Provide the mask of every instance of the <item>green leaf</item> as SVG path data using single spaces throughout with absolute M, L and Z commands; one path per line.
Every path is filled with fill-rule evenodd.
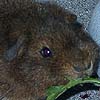
M 49 95 L 47 99 L 48 100 L 54 100 L 56 96 L 60 95 L 58 94 L 64 91 L 64 86 L 63 85 L 61 86 L 55 86 L 49 87 L 47 91 L 46 90 L 47 94 L 48 95 Z
M 87 77 L 87 78 L 82 79 L 82 78 L 72 80 L 70 79 L 69 83 L 65 84 L 67 85 L 53 86 L 49 87 L 46 92 L 48 97 L 47 96 L 47 100 L 55 100 L 59 95 L 64 94 L 62 93 L 70 88 L 75 86 L 76 85 L 83 83 L 92 83 L 96 85 L 100 86 L 100 80 L 92 78 Z

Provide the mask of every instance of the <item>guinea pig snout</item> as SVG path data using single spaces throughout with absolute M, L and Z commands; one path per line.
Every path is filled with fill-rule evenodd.
M 87 72 L 91 72 L 93 68 L 93 66 L 92 62 L 86 65 L 81 65 L 83 66 L 77 65 L 73 66 L 74 70 L 78 72 L 85 72 L 83 71 Z

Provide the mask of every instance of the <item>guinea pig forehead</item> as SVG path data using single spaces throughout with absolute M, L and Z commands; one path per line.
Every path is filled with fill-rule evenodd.
M 38 36 L 36 40 L 37 40 L 36 44 L 37 43 L 42 46 L 53 47 L 53 48 L 59 46 L 61 47 L 63 42 L 63 38 L 59 37 L 61 36 L 56 36 L 56 34 L 54 35 L 50 33 L 47 35 Z

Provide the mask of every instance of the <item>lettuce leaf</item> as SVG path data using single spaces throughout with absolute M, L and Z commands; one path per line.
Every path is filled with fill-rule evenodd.
M 96 85 L 100 86 L 100 80 L 94 78 L 89 78 L 89 77 L 82 79 L 82 78 L 70 80 L 72 79 L 70 79 L 69 83 L 65 84 L 67 85 L 53 86 L 49 87 L 46 91 L 47 95 L 47 100 L 54 100 L 60 95 L 64 93 L 62 92 L 64 92 L 70 88 L 75 86 L 76 85 L 83 83 L 92 83 Z

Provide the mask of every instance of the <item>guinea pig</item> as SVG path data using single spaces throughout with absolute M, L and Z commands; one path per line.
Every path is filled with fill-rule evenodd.
M 87 76 L 90 76 L 96 71 L 97 67 L 95 66 L 99 57 L 99 48 L 98 46 L 88 33 L 84 31 L 83 26 L 78 22 L 77 21 L 77 16 L 69 11 L 55 4 L 47 3 L 49 2 L 43 3 L 33 2 L 30 0 L 4 0 L 0 1 L 0 39 L 2 36 L 2 40 L 0 40 L 1 45 L 0 46 L 1 50 L 0 55 L 0 91 L 0 96 L 1 94 L 0 100 L 4 98 L 8 100 L 40 100 L 45 98 L 46 94 L 45 90 L 50 86 L 57 85 L 62 85 L 67 84 L 68 80 L 69 77 L 73 79 L 79 78 L 83 78 Z

